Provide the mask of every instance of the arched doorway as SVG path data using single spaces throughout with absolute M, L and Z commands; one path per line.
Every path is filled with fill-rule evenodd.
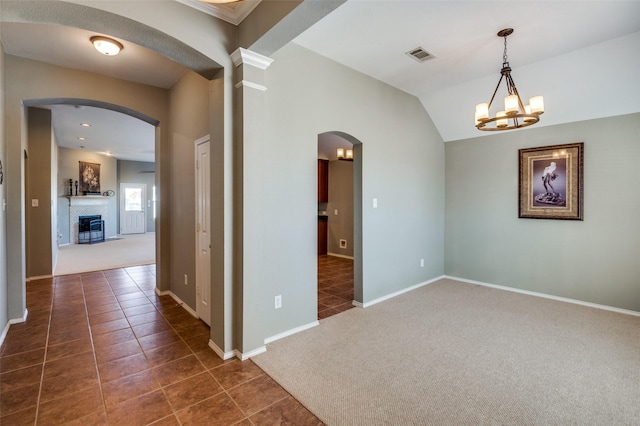
M 337 131 L 330 131 L 318 135 L 318 261 L 317 265 L 318 279 L 318 318 L 322 319 L 341 312 L 355 306 L 361 306 L 363 293 L 362 270 L 362 143 L 351 135 Z

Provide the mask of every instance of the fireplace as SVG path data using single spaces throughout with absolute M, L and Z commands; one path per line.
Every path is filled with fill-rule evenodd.
M 88 216 L 78 216 L 78 244 L 91 244 L 91 243 L 104 241 L 104 221 L 100 215 L 92 215 Z

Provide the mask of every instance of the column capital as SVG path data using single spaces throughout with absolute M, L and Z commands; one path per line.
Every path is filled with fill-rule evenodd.
M 258 68 L 262 70 L 266 70 L 270 66 L 273 61 L 273 59 L 252 51 L 243 48 L 239 48 L 231 54 L 231 58 L 235 66 L 237 67 L 243 64 L 252 66 Z

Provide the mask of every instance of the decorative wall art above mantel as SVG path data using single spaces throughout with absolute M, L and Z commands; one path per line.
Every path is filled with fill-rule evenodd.
M 577 220 L 583 220 L 583 154 L 584 147 L 582 142 L 569 144 L 523 149 L 519 149 L 519 218 Z
M 84 195 L 101 195 L 100 188 L 100 164 L 79 161 L 79 172 L 80 192 Z

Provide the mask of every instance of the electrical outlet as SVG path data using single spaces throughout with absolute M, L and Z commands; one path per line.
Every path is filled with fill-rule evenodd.
M 188 275 L 186 274 L 184 274 L 184 284 L 185 286 L 188 285 Z
M 282 306 L 282 296 L 280 295 L 276 295 L 274 301 L 274 308 L 276 309 L 280 309 Z
M 424 259 L 421 259 L 420 262 L 420 267 L 424 267 Z
M 339 242 L 339 247 L 342 249 L 346 249 L 347 247 L 347 240 L 345 239 L 340 239 Z

